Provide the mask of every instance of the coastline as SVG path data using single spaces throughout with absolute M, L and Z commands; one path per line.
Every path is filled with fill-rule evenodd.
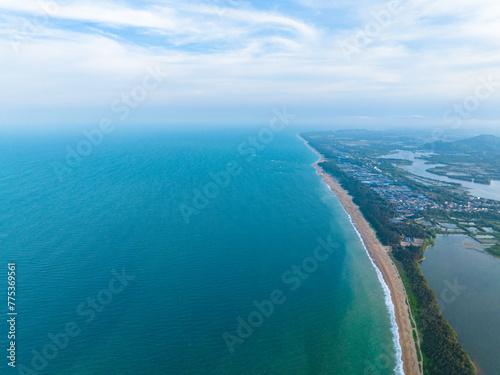
M 416 345 L 413 335 L 415 331 L 418 339 L 418 333 L 412 326 L 412 317 L 405 288 L 397 270 L 387 252 L 386 248 L 381 244 L 372 228 L 364 217 L 348 192 L 333 178 L 320 167 L 319 163 L 326 159 L 303 138 L 299 134 L 298 136 L 310 149 L 318 155 L 319 160 L 313 163 L 317 173 L 321 176 L 330 189 L 337 197 L 348 215 L 366 250 L 377 272 L 382 278 L 382 285 L 391 318 L 396 320 L 397 331 L 393 332 L 396 343 L 398 339 L 402 358 L 398 359 L 398 363 L 401 359 L 404 375 L 422 375 L 420 363 L 418 359 Z M 398 347 L 395 352 L 399 352 Z

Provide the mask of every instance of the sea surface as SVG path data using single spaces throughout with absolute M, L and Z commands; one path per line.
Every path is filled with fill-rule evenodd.
M 500 201 L 500 180 L 492 180 L 490 185 L 487 185 L 473 182 L 454 179 L 428 172 L 428 170 L 438 166 L 442 166 L 442 164 L 430 164 L 428 161 L 418 158 L 427 153 L 417 153 L 409 151 L 400 151 L 395 153 L 383 156 L 381 158 L 386 158 L 408 160 L 413 162 L 413 164 L 409 166 L 401 166 L 401 168 L 418 176 L 440 181 L 453 183 L 457 183 L 468 189 L 471 195 L 478 197 Z
M 421 263 L 422 272 L 428 281 L 429 285 L 436 295 L 443 314 L 458 335 L 458 339 L 480 371 L 479 375 L 499 375 L 500 363 L 499 349 L 500 342 L 500 260 L 485 252 L 478 242 L 466 235 L 439 235 L 434 246 L 425 251 L 425 260 Z
M 277 133 L 265 144 L 251 147 L 249 136 L 256 137 L 260 128 L 247 128 L 236 131 L 218 130 L 174 131 L 118 129 L 89 150 L 82 146 L 83 134 L 1 135 L 0 144 L 0 265 L 3 269 L 0 313 L 7 317 L 7 262 L 16 263 L 16 369 L 10 368 L 3 354 L 0 365 L 2 374 L 32 373 L 52 375 L 157 375 L 200 375 L 204 374 L 257 375 L 395 374 L 398 364 L 391 320 L 381 282 L 356 232 L 340 204 L 311 165 L 317 158 L 292 131 Z M 5 355 L 8 347 L 8 323 L 4 320 L 0 343 Z M 79 147 L 86 155 L 65 165 L 65 158 Z

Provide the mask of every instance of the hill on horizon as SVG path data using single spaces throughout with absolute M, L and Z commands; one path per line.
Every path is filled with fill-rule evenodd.
M 446 142 L 441 140 L 424 144 L 421 148 L 428 150 L 432 150 L 438 152 L 449 152 L 453 153 L 464 152 L 487 152 L 500 153 L 500 137 L 492 135 L 481 135 L 456 141 Z

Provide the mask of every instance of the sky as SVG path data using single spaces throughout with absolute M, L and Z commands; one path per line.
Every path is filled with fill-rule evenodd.
M 0 0 L 0 126 L 13 128 L 31 125 L 40 127 L 81 125 L 97 123 L 103 118 L 111 117 L 124 123 L 163 124 L 167 125 L 225 123 L 232 125 L 265 121 L 277 107 L 296 114 L 301 123 L 315 126 L 337 124 L 407 126 L 425 125 L 458 128 L 465 126 L 498 128 L 500 91 L 500 7 L 498 0 L 398 0 L 385 1 L 309 0 L 249 1 L 227 0 L 199 1 L 142 1 Z

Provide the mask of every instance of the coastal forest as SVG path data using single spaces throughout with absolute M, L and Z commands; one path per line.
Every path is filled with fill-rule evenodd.
M 319 164 L 323 170 L 337 179 L 344 189 L 348 191 L 366 219 L 375 230 L 382 244 L 392 247 L 392 256 L 403 265 L 403 277 L 410 300 L 414 300 L 417 304 L 412 304 L 412 310 L 416 320 L 421 339 L 421 347 L 424 357 L 424 374 L 449 375 L 453 374 L 468 375 L 475 375 L 476 371 L 468 355 L 457 340 L 457 336 L 440 311 L 436 296 L 427 284 L 426 280 L 420 269 L 419 262 L 423 257 L 425 247 L 418 247 L 414 246 L 404 247 L 400 245 L 401 237 L 419 237 L 426 238 L 426 245 L 432 243 L 433 233 L 427 232 L 422 226 L 407 224 L 395 224 L 390 220 L 398 215 L 391 204 L 359 180 L 348 175 L 338 167 L 336 160 L 326 160 Z

